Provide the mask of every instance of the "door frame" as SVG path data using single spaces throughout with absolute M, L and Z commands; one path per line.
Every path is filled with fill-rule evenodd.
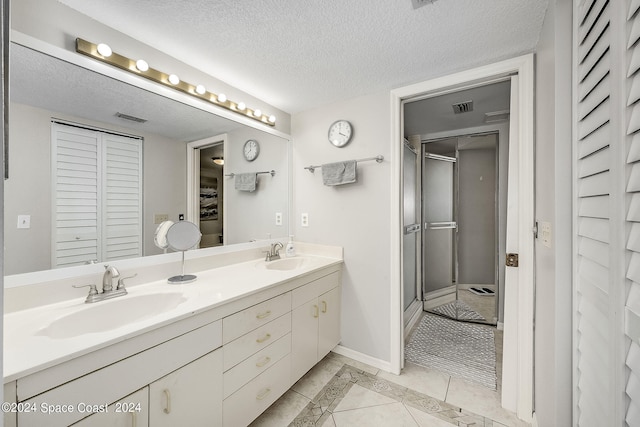
M 515 412 L 519 418 L 531 423 L 533 412 L 534 379 L 533 375 L 534 269 L 534 237 L 533 232 L 534 220 L 534 54 L 528 54 L 514 58 L 395 89 L 390 92 L 391 126 L 391 212 L 391 283 L 390 308 L 391 317 L 390 340 L 391 345 L 390 364 L 391 371 L 399 375 L 404 362 L 404 352 L 402 296 L 402 191 L 403 101 L 421 96 L 433 96 L 488 84 L 495 80 L 517 75 L 517 111 L 512 111 L 511 133 L 515 138 L 510 138 L 510 147 L 517 143 L 517 160 L 519 168 L 517 190 L 519 195 L 516 207 L 518 214 L 517 236 L 520 265 L 512 274 L 517 277 L 517 289 L 510 290 L 514 307 L 508 319 L 505 311 L 505 323 L 511 323 L 512 338 L 505 335 L 505 354 L 513 359 L 514 375 L 503 379 L 503 406 Z M 506 395 L 513 404 L 505 405 Z
M 186 145 L 187 157 L 187 209 L 186 220 L 190 221 L 200 228 L 200 187 L 200 149 L 216 144 L 223 143 L 223 153 L 228 153 L 228 134 L 222 134 L 195 141 L 190 142 Z M 222 213 L 223 219 L 223 230 L 227 229 L 226 203 L 223 203 L 223 209 Z M 223 187 L 223 195 L 225 181 L 224 179 L 221 184 Z

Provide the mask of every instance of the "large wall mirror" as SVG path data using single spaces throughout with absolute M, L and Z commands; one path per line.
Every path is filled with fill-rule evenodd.
M 119 246 L 122 257 L 155 255 L 163 252 L 153 242 L 155 230 L 160 222 L 166 219 L 174 221 L 189 213 L 188 200 L 202 200 L 202 211 L 196 207 L 196 219 L 200 226 L 205 246 L 227 245 L 287 235 L 289 231 L 290 159 L 290 141 L 277 132 L 260 130 L 157 94 L 15 43 L 10 44 L 10 64 L 9 179 L 5 182 L 4 207 L 5 275 L 12 275 L 53 269 L 59 267 L 106 261 L 107 245 Z M 114 157 L 105 150 L 102 160 L 91 159 L 99 173 L 95 179 L 77 175 L 79 194 L 70 196 L 68 188 L 56 188 L 56 171 L 66 148 L 56 142 L 56 125 L 71 126 L 84 136 L 83 132 L 96 132 L 141 140 L 140 159 L 140 249 L 127 254 L 125 241 L 104 241 L 107 216 L 114 225 L 137 213 L 126 213 L 118 206 L 108 211 L 97 207 L 97 213 L 59 209 L 61 191 L 71 198 L 70 206 L 94 190 L 100 193 L 96 200 L 106 201 L 111 197 L 100 171 L 113 163 Z M 198 141 L 207 141 L 196 146 L 203 170 L 195 173 L 197 188 L 188 188 L 187 157 L 192 155 L 186 146 Z M 236 190 L 234 175 L 272 170 L 275 174 L 258 174 L 256 191 Z M 95 244 L 103 249 L 98 257 L 90 250 L 86 252 L 72 240 L 83 241 L 87 235 L 76 230 L 94 230 L 101 242 Z M 260 151 L 259 157 L 250 162 L 243 157 L 243 145 L 249 139 L 259 141 Z M 65 233 L 73 236 L 67 248 L 58 241 Z M 69 263 L 59 262 L 60 252 L 67 250 Z

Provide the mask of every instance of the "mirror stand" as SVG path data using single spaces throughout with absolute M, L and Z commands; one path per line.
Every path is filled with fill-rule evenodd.
M 168 284 L 184 284 L 193 282 L 197 279 L 196 275 L 189 274 L 185 275 L 185 251 L 182 251 L 182 274 L 180 275 L 173 276 L 168 279 Z

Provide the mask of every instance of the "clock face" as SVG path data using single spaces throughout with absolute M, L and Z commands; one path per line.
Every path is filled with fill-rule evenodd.
M 336 147 L 343 147 L 351 140 L 352 136 L 352 127 L 351 123 L 345 120 L 338 120 L 331 125 L 329 129 L 328 136 L 329 141 Z
M 244 146 L 243 151 L 244 156 L 247 161 L 251 161 L 255 160 L 258 156 L 260 150 L 258 142 L 255 140 L 247 140 Z

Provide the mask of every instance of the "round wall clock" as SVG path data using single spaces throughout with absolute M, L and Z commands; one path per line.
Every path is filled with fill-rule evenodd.
M 337 120 L 329 126 L 328 137 L 329 141 L 336 147 L 342 147 L 349 143 L 351 139 L 353 134 L 353 130 L 352 126 L 350 122 L 345 120 Z
M 247 161 L 253 161 L 258 157 L 260 150 L 259 143 L 255 140 L 251 139 L 246 141 L 244 145 L 243 152 L 244 156 Z

